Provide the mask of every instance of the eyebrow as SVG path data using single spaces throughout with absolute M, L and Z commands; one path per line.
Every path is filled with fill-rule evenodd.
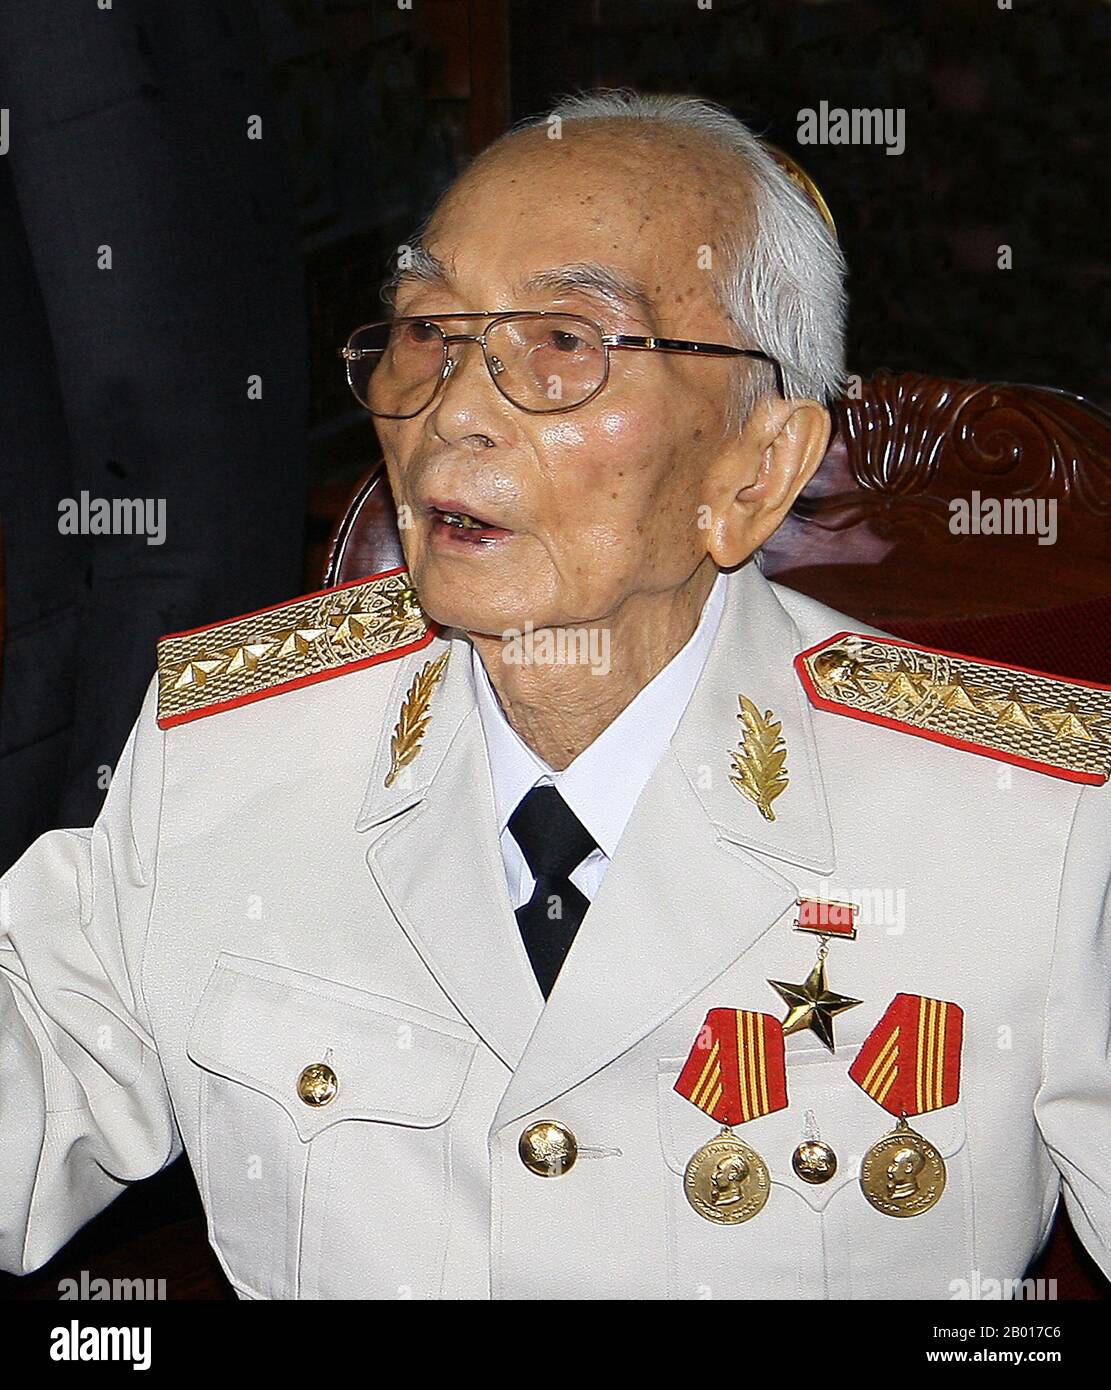
M 446 287 L 451 279 L 448 267 L 437 257 L 419 244 L 409 247 L 406 264 L 395 269 L 382 288 L 382 298 L 393 308 L 398 289 L 405 283 L 414 282 Z
M 641 319 L 650 320 L 653 314 L 653 304 L 646 286 L 634 277 L 607 265 L 595 262 L 578 262 L 537 272 L 520 287 L 525 291 L 542 289 L 565 293 L 581 293 L 603 301 L 616 310 L 633 310 Z
M 535 273 L 517 287 L 521 293 L 544 290 L 560 293 L 580 293 L 601 301 L 619 311 L 632 311 L 645 321 L 652 321 L 654 307 L 646 286 L 633 276 L 598 262 L 583 261 L 550 268 Z M 448 268 L 441 260 L 421 245 L 411 247 L 405 266 L 396 270 L 383 287 L 383 298 L 393 307 L 398 289 L 404 284 L 413 282 L 447 288 L 451 278 Z

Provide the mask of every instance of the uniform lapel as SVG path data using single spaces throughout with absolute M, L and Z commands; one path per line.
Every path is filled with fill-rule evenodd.
M 833 873 L 832 835 L 806 698 L 791 665 L 803 641 L 771 585 L 750 565 L 730 576 L 726 607 L 702 676 L 668 750 L 650 778 L 546 1005 L 536 984 L 511 907 L 499 847 L 489 766 L 476 704 L 469 641 L 452 632 L 399 665 L 358 827 L 370 834 L 366 863 L 398 922 L 447 996 L 513 1074 L 494 1123 L 502 1125 L 545 1105 L 650 1034 L 738 959 L 793 906 L 797 869 Z M 730 754 L 742 734 L 737 696 L 743 694 L 782 724 L 789 781 L 769 821 L 732 785 Z M 415 675 L 444 651 L 450 654 L 441 682 L 432 694 L 422 750 L 392 787 L 386 788 L 394 723 Z M 726 998 L 722 1006 L 747 1007 L 751 1001 Z
M 499 1107 L 496 1126 L 508 1123 L 553 1100 L 646 1037 L 740 957 L 791 908 L 797 895 L 796 866 L 828 874 L 834 869 L 832 837 L 807 702 L 793 672 L 792 657 L 803 645 L 791 619 L 754 564 L 730 576 L 726 607 L 704 671 L 670 747 L 647 784 Z M 769 821 L 731 784 L 729 752 L 741 737 L 738 696 L 742 693 L 781 723 L 787 750 L 788 787 L 774 802 L 775 821 Z M 721 1006 L 752 1007 L 751 999 L 729 998 Z
M 526 954 L 508 896 L 495 819 L 489 766 L 476 704 L 469 640 L 451 631 L 431 647 L 399 664 L 371 777 L 357 827 L 370 833 L 366 861 L 377 885 L 407 936 L 449 998 L 492 1050 L 510 1068 L 516 1067 L 544 1003 Z M 428 705 L 428 722 L 419 752 L 391 787 L 386 787 L 394 725 L 415 675 L 446 651 L 449 661 Z

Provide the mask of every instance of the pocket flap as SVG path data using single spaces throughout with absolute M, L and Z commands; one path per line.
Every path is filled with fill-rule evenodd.
M 223 953 L 219 956 L 204 991 L 189 1033 L 187 1052 L 191 1059 L 204 1069 L 269 1096 L 286 1110 L 303 1140 L 339 1121 L 354 1118 L 430 1128 L 445 1122 L 457 1103 L 477 1044 L 466 1026 L 406 1004 L 284 967 Z M 298 1080 L 307 1065 L 327 1062 L 338 1080 L 334 1098 L 320 1107 L 307 1104 L 298 1095 Z

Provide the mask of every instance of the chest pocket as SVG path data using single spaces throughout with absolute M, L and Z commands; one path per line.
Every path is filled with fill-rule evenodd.
M 740 1226 L 716 1226 L 695 1213 L 684 1196 L 682 1178 L 691 1155 L 718 1132 L 718 1125 L 672 1089 L 686 1057 L 659 1059 L 657 1089 L 660 1141 L 669 1175 L 668 1208 L 671 1295 L 681 1298 L 949 1298 L 948 1282 L 968 1274 L 972 1266 L 972 1206 L 964 1101 L 909 1122 L 943 1155 L 947 1186 L 934 1207 L 916 1217 L 896 1218 L 877 1212 L 858 1186 L 861 1161 L 870 1146 L 895 1126 L 896 1120 L 867 1097 L 846 1073 L 860 1042 L 840 1045 L 835 1057 L 820 1043 L 796 1045 L 799 1039 L 788 1039 L 787 1072 L 789 1107 L 737 1128 L 735 1133 L 759 1152 L 769 1169 L 771 1188 L 765 1209 Z M 792 1153 L 811 1127 L 836 1152 L 837 1172 L 823 1184 L 807 1184 L 792 1170 Z
M 451 1124 L 475 1050 L 473 1035 L 464 1026 L 411 1006 L 280 966 L 221 953 L 204 991 L 189 1034 L 187 1054 L 201 1070 L 198 1146 L 201 1190 L 208 1215 L 209 1238 L 235 1288 L 249 1297 L 430 1297 L 439 1293 L 451 1200 Z M 299 1080 L 313 1064 L 322 1064 L 315 1090 Z

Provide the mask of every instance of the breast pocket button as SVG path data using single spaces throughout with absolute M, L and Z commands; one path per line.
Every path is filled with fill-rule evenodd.
M 338 1092 L 338 1079 L 333 1069 L 327 1063 L 317 1062 L 306 1066 L 299 1076 L 297 1084 L 297 1095 L 307 1105 L 314 1108 L 320 1108 L 330 1103 Z
M 837 1171 L 838 1164 L 836 1155 L 831 1146 L 820 1140 L 803 1140 L 792 1153 L 792 1167 L 797 1176 L 803 1181 L 812 1185 L 822 1184 L 833 1178 Z

